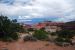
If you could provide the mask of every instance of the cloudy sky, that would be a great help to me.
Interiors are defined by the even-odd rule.
[[[1,14],[7,16],[11,19],[17,19],[19,23],[20,22],[31,23],[36,23],[41,21],[45,21],[43,20],[47,21],[48,20],[53,21],[64,22],[71,21],[75,20],[75,0],[0,0],[0,16]]]

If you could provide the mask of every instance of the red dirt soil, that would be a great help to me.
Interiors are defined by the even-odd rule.
[[[29,42],[24,42],[21,40],[16,41],[18,42],[14,42],[8,43],[0,42],[0,50],[2,50],[2,48],[8,48],[8,50],[75,50],[75,46],[62,47],[57,46],[52,43],[45,41],[41,41],[33,42],[27,41]],[[48,46],[48,44],[49,44],[49,45]]]

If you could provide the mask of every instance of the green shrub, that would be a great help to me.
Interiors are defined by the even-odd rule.
[[[56,42],[61,45],[62,44],[67,43],[72,44],[72,40],[71,42],[72,37],[74,37],[75,36],[75,32],[71,30],[62,30],[56,33],[57,34],[57,38],[55,39],[55,43]]]
[[[20,31],[24,29],[22,27],[19,23],[18,24],[16,19],[14,20],[7,19],[9,18],[5,16],[0,16],[0,40],[7,41],[13,40],[17,40],[18,38],[18,33],[15,32],[22,32]]]
[[[46,40],[48,38],[47,34],[48,33],[42,30],[36,30],[34,34],[32,35],[35,37],[40,40]]]
[[[71,30],[62,30],[58,32],[57,31],[57,36],[60,38],[65,38],[70,39],[75,36],[75,32]]]

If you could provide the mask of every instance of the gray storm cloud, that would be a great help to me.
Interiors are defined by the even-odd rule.
[[[75,4],[74,2],[75,2],[74,0],[10,0],[12,1],[8,0],[2,0],[0,3],[0,14],[6,15],[12,17],[13,16],[20,17],[18,16],[24,16],[25,19],[28,18],[26,19],[30,18],[28,19],[37,18],[51,18],[53,17],[58,18],[54,20],[56,21],[68,21],[75,20],[75,6],[74,8]],[[23,17],[20,18],[22,19]]]

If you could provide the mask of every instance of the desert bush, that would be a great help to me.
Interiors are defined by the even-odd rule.
[[[56,33],[58,37],[55,39],[55,43],[61,45],[63,45],[64,43],[68,44],[67,43],[72,45],[72,40],[71,39],[75,36],[75,32],[71,30],[62,30]]]
[[[31,36],[25,36],[23,40],[26,41],[37,41],[37,39],[35,37]]]
[[[6,41],[17,40],[18,38],[18,33],[16,32],[20,32],[22,28],[20,24],[16,22],[18,21],[15,19],[16,20],[11,20],[7,18],[9,17],[3,16],[1,14],[0,19],[0,40]]]
[[[48,33],[43,30],[36,30],[33,35],[33,37],[35,37],[39,40],[44,40],[48,39]]]

